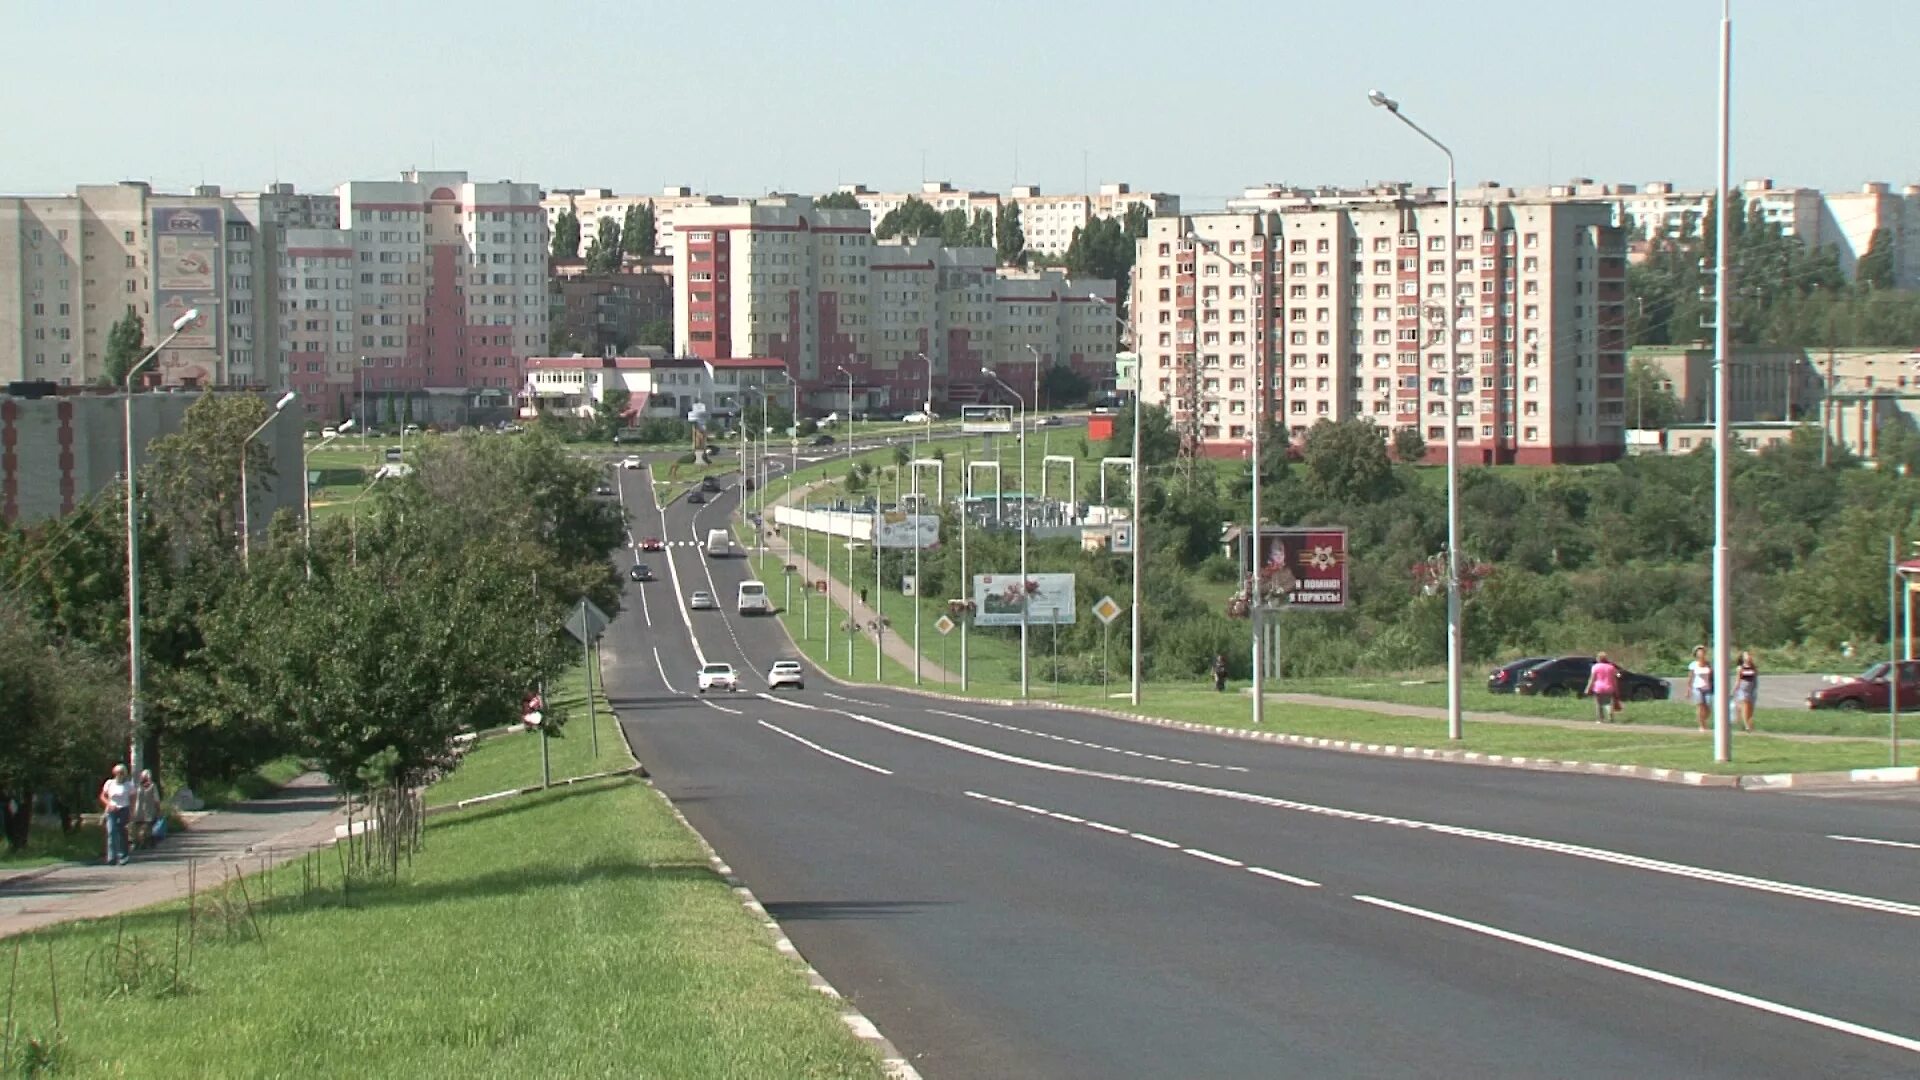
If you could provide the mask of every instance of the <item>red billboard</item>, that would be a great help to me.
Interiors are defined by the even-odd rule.
[[[1270,528],[1261,529],[1257,592],[1267,606],[1283,606],[1298,610],[1338,611],[1346,607],[1350,584],[1346,527]]]

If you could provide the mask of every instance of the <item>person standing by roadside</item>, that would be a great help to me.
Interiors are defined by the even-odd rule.
[[[1592,697],[1597,707],[1597,722],[1608,723],[1618,692],[1618,668],[1608,660],[1607,653],[1601,652],[1596,655],[1584,693]]]
[[[154,825],[160,814],[160,793],[150,771],[143,769],[134,790],[132,802],[132,846],[141,849],[150,848],[153,843]]]
[[[1229,666],[1225,654],[1217,654],[1211,669],[1214,677],[1216,692],[1225,692],[1229,671]]]
[[[1758,669],[1751,651],[1741,651],[1736,671],[1736,679],[1732,693],[1732,700],[1738,710],[1740,720],[1745,731],[1751,734],[1754,730],[1753,716],[1757,694]]]
[[[1712,703],[1713,673],[1706,646],[1697,646],[1694,652],[1694,659],[1688,664],[1690,699],[1695,706],[1697,722],[1700,730],[1704,732],[1710,730],[1710,711]]]
[[[101,788],[99,797],[106,837],[106,863],[110,865],[124,865],[128,860],[128,824],[133,795],[133,785],[128,782],[126,766],[115,764],[110,775]]]

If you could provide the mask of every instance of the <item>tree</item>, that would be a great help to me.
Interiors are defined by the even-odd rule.
[[[1092,387],[1091,380],[1068,365],[1056,363],[1047,367],[1042,374],[1038,408],[1058,407],[1062,402],[1071,403],[1085,402]]]
[[[1322,421],[1309,429],[1302,450],[1302,462],[1309,489],[1329,502],[1362,503],[1383,500],[1395,494],[1396,482],[1388,455],[1383,430],[1366,419],[1337,422]]]
[[[86,796],[99,781],[105,763],[115,760],[125,748],[125,697],[113,667],[78,644],[58,644],[22,610],[0,599],[0,744],[8,748],[0,758],[0,829],[10,850],[17,851],[27,846],[34,795],[52,792],[70,817],[94,809]]]
[[[595,237],[587,249],[585,270],[589,273],[600,274],[618,273],[622,265],[620,224],[610,217],[600,217]]]
[[[1149,404],[1137,410],[1143,418],[1143,427],[1140,434],[1143,469],[1171,462],[1178,453],[1179,439],[1173,429],[1169,412],[1163,407]],[[1123,456],[1131,453],[1136,403],[1130,402],[1116,417],[1110,446],[1128,448]]]
[[[581,235],[579,219],[573,209],[569,208],[561,213],[555,222],[551,240],[551,254],[554,258],[571,259],[579,257]]]
[[[812,208],[818,210],[857,210],[862,209],[857,198],[852,192],[842,191],[837,191],[830,194],[814,197],[811,201]]]
[[[600,438],[610,438],[619,432],[626,423],[624,415],[631,401],[631,393],[623,387],[615,386],[605,390],[594,408],[596,433]]]
[[[883,240],[895,238],[916,239],[923,236],[940,234],[943,222],[942,215],[932,207],[918,199],[910,196],[899,206],[889,211],[882,218],[875,231],[876,237]]]
[[[946,211],[941,217],[939,232],[941,242],[948,247],[963,247],[968,241],[971,225],[967,212],[959,207]]]
[[[654,320],[641,325],[638,334],[638,344],[672,350],[674,346],[674,325],[670,320]]]
[[[628,207],[620,233],[622,254],[640,257],[652,257],[657,249],[657,229],[655,212],[651,200]]]
[[[992,211],[981,209],[974,212],[965,246],[980,247],[993,247],[995,243],[994,215]]]
[[[1855,270],[1855,280],[1858,286],[1865,290],[1890,289],[1895,286],[1894,255],[1894,238],[1890,229],[1878,228],[1873,231],[1867,252],[1858,259]]]
[[[1664,429],[1682,420],[1682,404],[1659,368],[1645,358],[1635,358],[1630,363],[1625,387],[1627,408],[1634,427],[1644,429]]]
[[[1407,464],[1417,464],[1424,461],[1427,451],[1427,444],[1417,425],[1399,427],[1393,434],[1392,441],[1394,456],[1401,462]]]
[[[130,306],[123,317],[111,326],[103,359],[103,371],[108,382],[116,386],[124,385],[131,366],[144,357],[149,348],[145,341],[145,330],[141,319]]]
[[[1020,261],[1026,249],[1026,239],[1022,225],[1020,208],[1018,202],[1008,202],[1002,210],[996,228],[996,252],[1001,265],[1010,265]]]
[[[263,440],[244,441],[269,415],[269,406],[258,397],[246,394],[207,394],[188,407],[179,431],[154,440],[149,446],[142,476],[147,508],[178,554],[187,559],[206,557],[222,560],[235,552],[237,543],[242,446],[244,442],[249,483],[271,485],[276,476],[268,446]]]

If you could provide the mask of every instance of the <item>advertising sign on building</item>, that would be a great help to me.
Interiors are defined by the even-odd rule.
[[[900,512],[882,512],[874,524],[874,535],[878,546],[884,549],[927,549],[937,545],[939,537],[939,517],[935,515],[908,514]]]
[[[1346,608],[1349,590],[1347,531],[1344,527],[1304,528],[1268,528],[1261,530],[1259,577],[1259,594],[1270,605],[1282,605],[1295,610],[1337,611]]]
[[[1020,575],[976,575],[972,578],[975,607],[974,625],[982,627],[1020,626],[1024,604],[1026,625],[1066,625],[1076,622],[1074,574],[1030,574],[1023,589]]]
[[[207,207],[177,207],[152,210],[152,247],[150,255],[154,281],[154,309],[150,327],[166,327],[189,310],[198,309],[200,317],[175,337],[169,349],[216,349],[218,345],[217,323],[221,310],[220,284],[223,279],[223,221],[220,209]]]

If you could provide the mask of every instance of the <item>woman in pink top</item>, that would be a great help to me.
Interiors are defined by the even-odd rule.
[[[1609,661],[1606,653],[1602,652],[1597,655],[1591,670],[1585,692],[1594,699],[1597,709],[1597,721],[1603,723],[1609,722],[1614,700],[1618,693],[1618,668]]]

